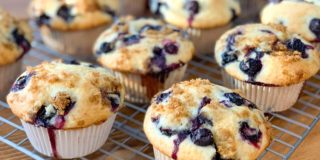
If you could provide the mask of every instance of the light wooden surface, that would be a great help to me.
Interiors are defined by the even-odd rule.
[[[319,152],[320,144],[320,123],[318,123],[314,129],[312,131],[297,149],[294,153],[290,158],[290,160],[315,160],[320,159],[320,150]],[[30,0],[0,0],[0,6],[9,11],[16,16],[24,19],[27,18],[27,5],[29,1]],[[17,153],[7,152],[5,153],[1,152],[6,150],[6,148],[1,148],[0,151],[0,157],[2,156],[1,155],[5,154],[9,157],[14,157],[20,160],[20,156],[25,157],[21,155]]]

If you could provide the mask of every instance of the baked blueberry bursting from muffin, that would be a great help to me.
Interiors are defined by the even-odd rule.
[[[155,102],[156,100],[156,104],[157,104],[167,101],[170,96],[171,96],[172,92],[173,91],[167,91],[169,92],[164,92],[160,94],[160,95],[156,97]]]
[[[168,42],[164,45],[164,49],[166,53],[171,54],[177,54],[179,49],[176,43],[171,41],[169,42]]]
[[[52,129],[59,129],[63,128],[65,122],[65,118],[64,118],[70,111],[74,106],[76,102],[71,100],[71,98],[68,98],[69,102],[65,107],[64,109],[64,113],[61,115],[59,114],[57,109],[52,104],[46,105],[48,106],[42,105],[41,107],[37,113],[35,118],[34,120],[34,124],[37,126],[39,126]]]
[[[257,59],[249,58],[249,59],[241,61],[239,66],[241,71],[242,71],[248,75],[249,77],[249,81],[254,81],[254,77],[260,72],[262,68],[262,64],[261,60]]]
[[[80,63],[74,59],[69,60],[65,59],[64,58],[63,63],[67,64],[76,65],[80,65]]]
[[[154,65],[160,68],[161,69],[165,69],[166,63],[166,59],[162,48],[156,46],[156,47],[153,48],[153,52],[154,56],[151,59],[151,65]]]
[[[159,25],[152,25],[149,24],[145,25],[140,29],[139,34],[141,34],[146,31],[148,30],[152,30],[159,31],[163,28]]]
[[[257,108],[255,104],[248,100],[242,97],[237,93],[233,92],[234,93],[225,93],[224,95],[227,99],[228,97],[228,101],[224,101],[226,100],[219,102],[222,103],[227,107],[229,108],[234,107],[228,102],[230,102],[238,106],[242,106],[243,105],[247,106],[251,109],[255,109]]]
[[[111,43],[109,42],[104,42],[100,47],[98,51],[96,51],[96,54],[99,55],[113,51],[115,49],[115,45],[112,41]]]
[[[185,8],[188,12],[189,14],[188,23],[189,27],[192,27],[192,23],[196,14],[199,13],[200,9],[200,4],[195,0],[188,0],[187,2],[186,0]]]
[[[306,50],[311,49],[313,49],[313,47],[305,44],[299,39],[295,38],[292,39],[286,42],[287,48],[295,51],[299,51],[301,53],[301,57],[304,58],[308,58],[308,53],[307,55]]]
[[[36,21],[36,23],[38,26],[47,25],[50,23],[50,17],[44,13],[42,14],[38,17],[37,17],[35,21]]]
[[[35,76],[35,73],[30,73],[19,77],[14,83],[10,91],[13,92],[17,92],[25,88],[27,85],[30,79],[34,74]]]
[[[110,103],[111,105],[111,109],[114,113],[119,107],[120,103],[121,100],[120,99],[120,93],[116,92],[110,92],[106,91],[103,89],[100,90],[102,99],[105,103]]]
[[[139,42],[142,37],[139,35],[129,35],[131,36],[124,37],[123,40],[122,40],[124,44],[128,46],[134,44],[139,43]]]
[[[30,50],[31,46],[30,42],[26,39],[22,33],[21,33],[17,28],[13,30],[11,34],[12,34],[13,39],[17,45],[21,48],[22,48],[23,52],[23,55],[22,53],[21,57]]]
[[[193,143],[199,146],[208,146],[213,145],[214,148],[215,146],[212,132],[209,129],[201,127],[205,124],[209,124],[207,125],[213,126],[213,125],[212,121],[208,119],[200,113],[201,109],[205,106],[209,104],[211,101],[211,99],[207,97],[203,97],[203,98],[199,105],[198,112],[195,118],[190,120],[190,121],[192,125],[190,129],[179,130],[175,130],[168,128],[159,127],[160,132],[164,135],[170,137],[174,135],[177,135],[177,137],[174,141],[174,149],[171,156],[173,159],[177,159],[177,154],[179,150],[179,146],[183,141],[189,137]],[[156,99],[156,103],[158,104],[163,102],[168,99],[171,94],[171,91],[167,92],[165,92],[160,94]],[[154,124],[158,125],[160,117],[156,117],[151,119]],[[216,157],[220,157],[218,153],[217,153]]]
[[[320,42],[320,19],[316,18],[315,18],[311,20],[309,27],[310,30],[315,34],[316,38],[315,42]]]
[[[222,54],[222,65],[224,66],[232,62],[234,62],[238,60],[238,55],[237,57],[238,51],[234,50],[233,47],[235,42],[235,38],[239,35],[243,34],[241,33],[243,32],[239,31],[237,32],[236,32],[232,34],[228,37],[226,41],[227,41],[226,51]]]
[[[57,14],[57,16],[61,17],[63,19],[67,22],[69,22],[73,20],[74,16],[71,15],[71,8],[70,10],[69,6],[65,5],[63,5],[58,9]]]
[[[260,147],[258,143],[262,140],[261,139],[262,134],[260,130],[259,129],[251,128],[247,122],[240,122],[240,126],[239,131],[241,135],[241,137],[245,140],[249,141],[250,143],[251,144],[257,148],[259,148]]]

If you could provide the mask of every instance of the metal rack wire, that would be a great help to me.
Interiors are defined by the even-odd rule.
[[[288,159],[299,145],[313,128],[318,121],[320,116],[320,75],[316,75],[311,80],[307,81],[299,100],[295,106],[287,111],[279,113],[266,113],[272,124],[273,135],[274,139],[270,145],[266,150],[258,159]],[[147,105],[141,106],[129,103],[125,103],[127,107],[119,112],[109,138],[103,147],[94,153],[80,159],[101,159],[134,160],[153,159],[153,152],[152,147],[146,138],[142,130],[142,122]],[[4,153],[0,155],[0,159],[5,159],[13,156],[17,159],[45,159],[49,158],[41,155],[33,149],[24,132],[19,119],[12,114],[8,106],[4,101],[0,101],[0,152]],[[212,57],[203,55],[195,58],[191,61],[185,78],[188,79],[199,77],[208,79],[217,84],[222,84],[220,72]],[[71,58],[60,54],[48,48],[39,41],[33,43],[33,50],[24,58],[24,65],[36,65],[42,61],[46,61],[58,58]]]

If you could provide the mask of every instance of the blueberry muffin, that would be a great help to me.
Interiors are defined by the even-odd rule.
[[[248,24],[237,27],[225,33],[217,42],[215,50],[215,57],[217,62],[223,69],[223,75],[225,83],[228,87],[240,89],[245,93],[246,97],[255,103],[265,111],[282,111],[287,109],[295,103],[305,80],[307,80],[318,72],[320,63],[319,54],[312,44],[300,37],[287,31],[286,28],[281,25]]]
[[[238,92],[211,83],[207,80],[196,79],[179,83],[165,91],[156,95],[146,113],[144,121],[144,131],[147,137],[153,146],[156,160],[169,160],[173,159],[182,160],[199,160],[228,159],[254,160],[259,156],[270,143],[270,125],[261,111],[257,109],[255,104],[244,98]]]
[[[188,29],[192,36],[191,36],[197,50],[197,54],[200,53],[211,53],[213,50],[213,44],[218,38],[226,29],[230,28],[230,25],[226,25],[233,20],[240,14],[240,6],[238,1],[232,0],[174,0],[176,1],[168,0],[158,0],[153,2],[158,4],[157,11],[162,15],[166,22],[172,24],[181,28]]]
[[[274,1],[268,4],[263,10],[261,14],[261,22],[266,24],[270,23],[281,24],[287,27],[289,31],[295,33],[299,34],[306,40],[310,42],[317,43],[319,46],[320,38],[320,1],[316,0],[299,0],[301,1],[293,0],[285,0],[280,2]]]
[[[75,61],[55,61],[51,62],[46,62],[34,67],[28,67],[26,71],[15,81],[7,97],[7,101],[13,113],[20,118],[26,133],[32,145],[36,150],[45,155],[57,158],[74,158],[84,156],[93,152],[104,144],[110,132],[116,113],[123,105],[124,97],[124,87],[105,69],[86,63],[82,63]]]
[[[20,21],[1,8],[0,9],[0,83],[0,98],[2,99],[10,88],[10,86],[13,82],[18,74],[20,74],[22,62],[22,57],[31,49],[32,32],[30,28],[26,22]]]
[[[30,11],[31,15],[39,27],[42,34],[42,37],[45,43],[52,48],[62,53],[70,54],[83,60],[93,59],[91,49],[94,41],[98,36],[108,25],[112,23],[117,5],[114,1],[103,2],[99,0],[76,0],[72,1],[64,0],[32,0],[30,7]]]
[[[131,17],[123,17],[103,33],[100,36],[97,40],[94,47],[94,52],[97,57],[98,62],[102,65],[112,70],[120,80],[126,87],[128,100],[141,103],[147,102],[160,90],[170,87],[172,84],[181,80],[185,72],[188,63],[191,59],[194,52],[194,47],[191,41],[187,38],[186,33],[175,28],[164,24],[163,22],[153,19],[147,19],[143,18],[139,19],[134,19]]]

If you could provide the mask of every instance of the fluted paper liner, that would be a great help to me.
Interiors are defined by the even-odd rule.
[[[164,82],[161,82],[161,76],[159,77],[155,77],[151,75],[145,75],[129,73],[125,73],[116,71],[114,71],[114,74],[126,88],[126,99],[131,102],[140,103],[148,103],[154,95],[160,91],[168,88],[175,83],[176,83],[182,80],[186,71],[187,66],[185,63],[185,65],[179,68],[172,71],[165,76]]]
[[[114,121],[117,114],[113,114],[108,120],[101,124],[97,125],[93,125],[89,127],[80,129],[60,130],[54,130],[56,147],[57,154],[58,158],[67,159],[82,157],[94,152],[100,148],[106,141],[110,133]],[[48,129],[43,127],[36,127],[35,125],[25,122],[21,120],[23,126],[29,140],[33,147],[39,152],[47,156],[52,157],[54,156],[54,152],[51,146]]]
[[[302,89],[304,82],[288,86],[280,87],[274,86],[270,86],[256,85],[235,79],[224,71],[222,71],[223,81],[227,88],[228,87],[234,89],[239,89],[245,96],[245,97],[253,102],[257,105],[257,107],[266,112],[270,111],[274,112],[278,112],[286,110],[293,106],[296,102]]]

